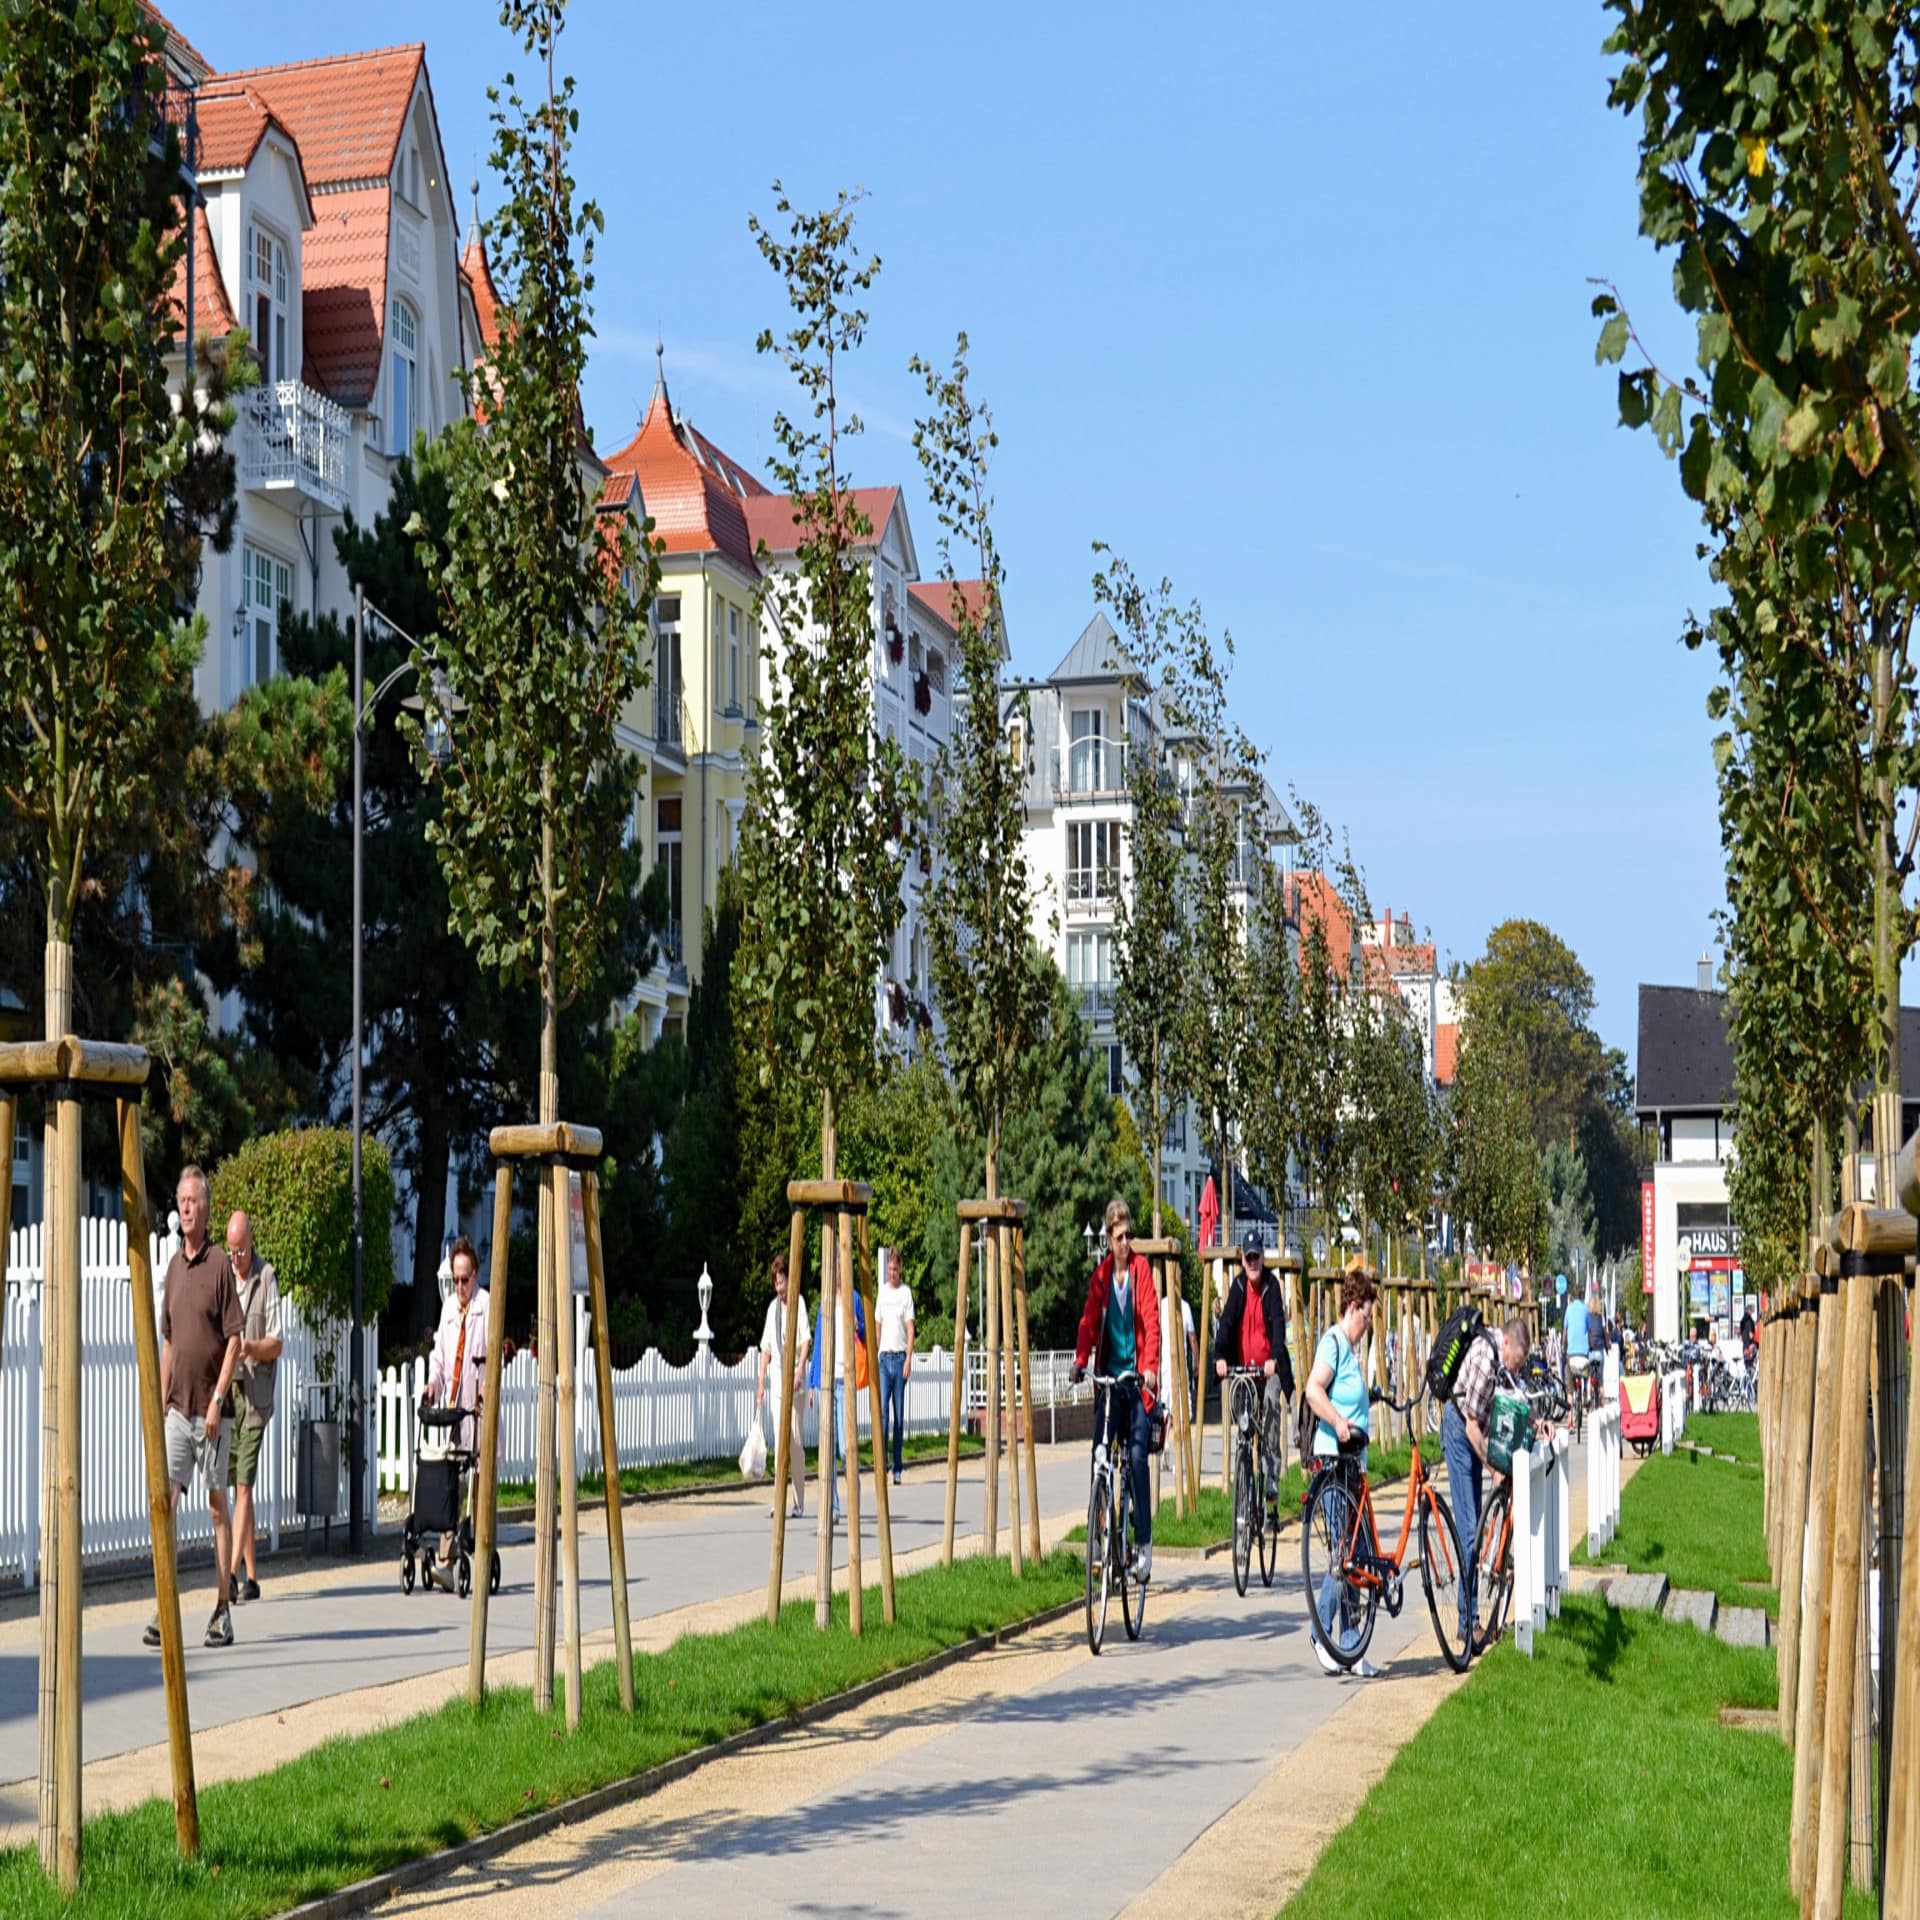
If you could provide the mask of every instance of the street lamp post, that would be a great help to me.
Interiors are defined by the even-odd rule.
[[[367,729],[383,698],[414,665],[405,661],[383,680],[369,701],[364,695],[364,634],[369,613],[409,644],[420,644],[367,599],[363,588],[356,587],[353,650],[353,786],[351,999],[353,1037],[351,1079],[352,1294],[349,1362],[350,1436],[349,1550],[356,1555],[363,1549],[364,1438],[363,1233],[362,1182],[364,1018],[363,1001],[363,905],[364,742]],[[454,705],[437,685],[434,713],[439,723],[428,726],[428,751],[439,762],[451,750],[444,719]]]

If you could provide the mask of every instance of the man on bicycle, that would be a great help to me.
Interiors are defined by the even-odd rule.
[[[1531,1346],[1525,1321],[1517,1316],[1508,1320],[1498,1336],[1488,1327],[1475,1338],[1461,1364],[1442,1416],[1441,1441],[1448,1474],[1448,1491],[1468,1576],[1460,1584],[1462,1634],[1471,1646],[1476,1630],[1475,1547],[1482,1504],[1483,1478],[1494,1394],[1503,1377],[1517,1376],[1525,1366]]]
[[[1566,1309],[1564,1327],[1569,1392],[1576,1409],[1583,1409],[1590,1399],[1586,1391],[1591,1359],[1591,1314],[1584,1297],[1574,1297]]]
[[[1257,1228],[1249,1228],[1243,1238],[1241,1271],[1234,1277],[1221,1310],[1212,1353],[1217,1376],[1224,1380],[1232,1366],[1257,1367],[1264,1371],[1261,1444],[1264,1463],[1264,1497],[1271,1517],[1275,1508],[1284,1404],[1292,1398],[1295,1382],[1286,1342],[1285,1310],[1278,1281],[1265,1270],[1263,1241]]]
[[[1117,1397],[1109,1422],[1104,1407],[1095,1431],[1110,1430],[1124,1453],[1135,1536],[1128,1576],[1141,1585],[1150,1579],[1152,1515],[1149,1474],[1151,1410],[1157,1389],[1161,1333],[1158,1301],[1147,1257],[1132,1252],[1130,1209],[1118,1196],[1109,1202],[1105,1215],[1108,1253],[1095,1268],[1078,1330],[1073,1377],[1076,1383],[1084,1377],[1091,1358],[1096,1372],[1115,1377],[1135,1373],[1138,1382],[1100,1391]]]

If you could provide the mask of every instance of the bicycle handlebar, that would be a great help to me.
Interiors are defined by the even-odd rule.
[[[1108,1388],[1127,1385],[1137,1382],[1140,1376],[1137,1370],[1130,1369],[1118,1375],[1090,1374],[1088,1377],[1094,1385]]]

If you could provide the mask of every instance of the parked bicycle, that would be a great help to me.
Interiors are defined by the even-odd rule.
[[[1368,1478],[1351,1459],[1337,1458],[1318,1467],[1306,1497],[1301,1559],[1310,1631],[1317,1644],[1339,1666],[1350,1669],[1361,1660],[1371,1639],[1380,1605],[1397,1619],[1402,1606],[1409,1545],[1417,1533],[1419,1571],[1437,1638],[1449,1667],[1465,1672],[1472,1654],[1462,1627],[1460,1583],[1465,1576],[1465,1560],[1451,1508],[1425,1465],[1416,1425],[1400,1532],[1391,1554],[1382,1552]],[[1424,1395],[1424,1386],[1402,1403],[1375,1390],[1371,1399],[1410,1414]]]
[[[1512,1547],[1511,1479],[1503,1477],[1484,1499],[1473,1550],[1476,1588],[1476,1626],[1472,1651],[1476,1656],[1497,1642],[1506,1625],[1511,1607],[1514,1578]],[[1536,1427],[1567,1423],[1568,1402],[1551,1380],[1520,1379],[1502,1369],[1501,1382],[1505,1389],[1522,1393],[1529,1403],[1530,1415]],[[1547,1471],[1548,1499],[1556,1497],[1551,1477],[1560,1470],[1559,1461],[1549,1449]]]
[[[1139,1375],[1130,1369],[1116,1376],[1093,1375],[1100,1405],[1100,1428],[1093,1454],[1086,1534],[1086,1621],[1090,1650],[1098,1656],[1103,1646],[1110,1597],[1117,1589],[1127,1638],[1137,1641],[1144,1626],[1146,1584],[1129,1579],[1128,1543],[1131,1502],[1124,1462],[1114,1456],[1114,1435],[1118,1432],[1124,1449],[1125,1419],[1115,1420],[1116,1408],[1124,1409],[1128,1395],[1138,1391]]]
[[[1252,1563],[1257,1556],[1263,1585],[1271,1588],[1278,1555],[1278,1514],[1265,1495],[1268,1437],[1263,1431],[1263,1400],[1266,1376],[1264,1366],[1230,1368],[1232,1422],[1234,1438],[1232,1563],[1236,1590],[1242,1598],[1247,1591]],[[1270,1466],[1277,1472],[1277,1459]]]

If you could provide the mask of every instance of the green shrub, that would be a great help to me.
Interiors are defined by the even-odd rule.
[[[353,1269],[351,1135],[345,1129],[301,1128],[256,1136],[216,1168],[211,1177],[211,1232],[218,1238],[233,1211],[247,1212],[261,1257],[272,1263],[282,1289],[314,1326],[346,1322],[351,1317]],[[369,1322],[385,1308],[394,1280],[391,1235],[394,1212],[394,1186],[388,1149],[376,1137],[363,1136],[362,1183],[364,1238],[361,1316]]]

